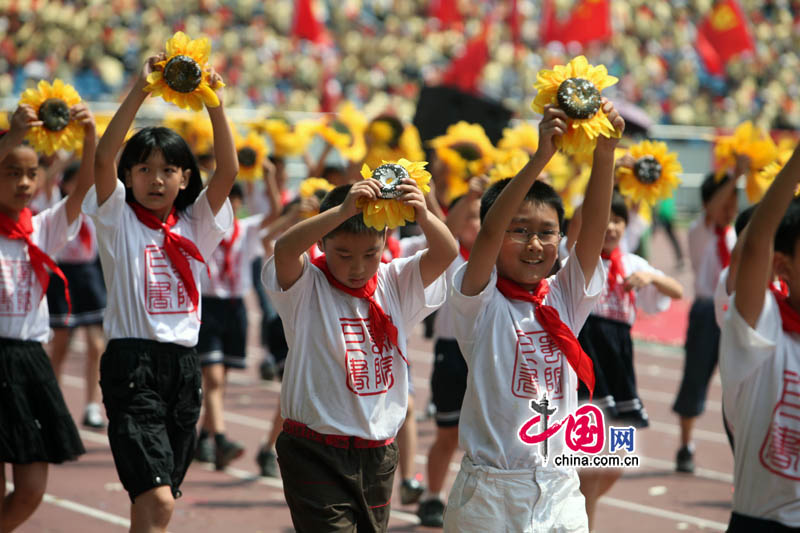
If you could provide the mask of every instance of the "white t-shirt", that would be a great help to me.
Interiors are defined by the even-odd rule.
[[[232,274],[231,278],[223,276],[225,252],[222,246],[217,246],[212,253],[208,262],[211,278],[204,270],[202,285],[202,295],[217,298],[243,298],[251,288],[253,276],[251,268],[252,262],[256,257],[263,255],[263,248],[260,235],[261,225],[264,219],[264,215],[254,215],[243,219],[238,220],[239,234],[233,244],[230,251]],[[233,224],[225,233],[223,240],[230,239],[233,234]]]
[[[57,255],[55,259],[57,263],[81,264],[94,262],[97,258],[98,252],[97,245],[96,230],[93,221],[86,214],[81,213],[79,219],[79,229],[77,237],[69,241]],[[81,227],[85,224],[90,236],[89,246],[87,247],[80,238],[80,233]]]
[[[607,283],[591,314],[633,325],[635,321],[637,307],[645,312],[651,314],[659,313],[668,310],[672,299],[662,293],[652,284],[635,291],[635,302],[632,304],[627,292],[623,290],[624,279],[618,279],[613,293]],[[647,272],[663,276],[663,272],[653,267],[643,258],[637,255],[629,253],[622,253],[622,261],[625,277],[641,271]],[[604,268],[609,269],[610,260],[603,260]]]
[[[727,291],[727,283],[729,276],[730,267],[725,267],[720,274],[718,283],[714,295],[714,308],[717,325],[721,328],[724,322],[725,316],[730,304],[730,296]],[[780,281],[776,279],[772,284],[775,289],[780,290],[781,288]]]
[[[699,297],[713,299],[720,273],[723,267],[719,259],[717,248],[717,238],[713,225],[709,226],[705,225],[705,215],[701,214],[691,225],[689,231],[689,250],[692,267],[695,277],[695,298]],[[736,242],[736,235],[733,227],[728,227],[725,238],[728,251],[732,250]]]
[[[48,305],[46,295],[42,295],[42,288],[31,266],[27,245],[22,240],[13,240],[0,236],[0,337],[41,342],[48,342],[50,333]],[[79,218],[68,226],[64,199],[32,217],[33,232],[30,237],[32,242],[52,259],[69,239],[75,238],[79,228]]]
[[[450,297],[455,319],[456,338],[469,369],[466,391],[462,406],[459,427],[459,443],[473,463],[504,469],[529,469],[542,464],[538,445],[527,445],[518,438],[519,429],[537,414],[530,407],[530,402],[546,392],[551,405],[559,409],[549,418],[551,426],[577,409],[577,376],[563,355],[534,317],[534,307],[531,303],[507,299],[496,289],[497,273],[493,272],[488,284],[480,294],[467,297],[460,292],[466,267],[462,266],[456,272]],[[601,293],[607,276],[602,262],[598,262],[588,287],[578,260],[573,251],[565,265],[558,273],[548,279],[550,290],[543,302],[557,310],[562,321],[574,332],[579,332]],[[548,465],[553,466],[552,457],[566,451],[563,428],[548,440]]]
[[[120,180],[116,180],[116,188],[103,205],[98,206],[95,187],[90,188],[83,203],[83,211],[93,219],[97,228],[98,246],[107,292],[107,305],[104,318],[104,329],[107,339],[138,338],[173,343],[191,347],[197,344],[201,312],[200,307],[195,311],[184,285],[163,249],[164,234],[162,230],[150,229],[138,220],[133,210],[125,201],[125,188]],[[171,231],[192,241],[205,259],[209,258],[233,220],[232,209],[228,200],[214,217],[206,195],[207,189],[203,189],[195,202],[184,211]],[[189,264],[199,293],[206,265],[189,257]]]
[[[649,227],[648,222],[641,216],[637,210],[631,209],[629,212],[629,220],[627,224],[622,238],[619,244],[620,248],[623,253],[634,253],[638,248],[642,237]]]
[[[732,297],[722,330],[720,349],[720,374],[722,381],[725,413],[734,430],[735,452],[733,510],[744,515],[777,521],[789,527],[800,527],[800,335],[784,333],[777,301],[773,294],[768,290],[755,330],[744,321],[735,306],[735,293]]]
[[[282,291],[277,281],[274,258],[270,258],[263,267],[262,280],[272,303],[281,317],[289,350],[281,390],[281,413],[283,417],[300,422],[321,433],[355,436],[373,440],[394,438],[406,417],[408,395],[407,333],[419,322],[444,303],[446,292],[445,276],[441,276],[424,289],[418,263],[423,253],[411,257],[380,264],[378,271],[378,285],[373,297],[391,318],[398,331],[398,347],[386,348],[380,356],[369,332],[368,301],[351,296],[331,286],[324,273],[310,262],[306,255],[301,277],[287,291]]]

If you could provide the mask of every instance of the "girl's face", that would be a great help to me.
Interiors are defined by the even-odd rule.
[[[0,163],[0,211],[16,220],[18,215],[31,201],[36,191],[36,187],[38,171],[38,159],[36,153],[30,148],[23,145],[12,150]]]
[[[153,149],[145,161],[133,165],[126,173],[126,187],[130,187],[137,202],[147,209],[151,211],[162,221],[166,220],[180,191],[186,189],[189,183],[191,171],[169,163],[164,158],[160,150]]]
[[[625,219],[617,215],[612,212],[609,221],[603,245],[603,251],[606,253],[610,253],[617,247],[625,231],[626,225]]]

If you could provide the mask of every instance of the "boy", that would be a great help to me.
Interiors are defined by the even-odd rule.
[[[720,364],[725,412],[734,427],[735,443],[734,497],[729,532],[758,531],[780,532],[797,530],[800,525],[800,475],[798,471],[797,436],[800,432],[800,336],[800,254],[797,247],[800,234],[800,203],[793,199],[800,175],[800,149],[796,151],[770,187],[755,211],[743,235],[742,251],[735,277],[734,293],[722,329]],[[774,289],[764,290],[772,280],[773,271],[787,285],[789,293],[785,295]]]
[[[680,416],[681,446],[676,455],[676,472],[694,473],[694,445],[692,441],[692,432],[696,419],[704,411],[707,389],[717,363],[720,331],[715,319],[713,297],[721,271],[730,264],[730,254],[736,239],[734,230],[730,226],[737,213],[736,179],[728,176],[717,182],[713,174],[708,174],[701,187],[703,211],[689,228],[689,253],[695,281],[695,298],[690,310],[685,347],[685,361],[682,381],[673,406],[673,411]]]
[[[558,108],[546,106],[541,124],[539,150],[515,178],[494,183],[482,197],[481,227],[466,265],[456,272],[451,296],[456,337],[470,371],[460,417],[459,443],[466,452],[445,512],[445,531],[587,531],[587,517],[575,469],[548,466],[534,447],[519,437],[536,414],[529,405],[546,397],[557,410],[556,419],[566,419],[578,406],[576,389],[579,378],[593,388],[592,364],[575,338],[601,292],[606,278],[600,256],[608,223],[613,183],[614,150],[619,138],[598,138],[586,194],[581,231],[567,262],[556,275],[548,278],[557,262],[557,249],[563,221],[563,204],[554,189],[537,178],[556,151],[554,138],[567,132],[567,115]],[[624,130],[624,121],[605,98],[602,107],[618,134]],[[562,433],[549,440],[550,456],[562,453],[564,442]]]
[[[388,524],[392,486],[399,453],[393,441],[406,415],[409,377],[406,355],[406,333],[445,301],[445,282],[443,272],[457,254],[457,245],[444,224],[427,211],[423,194],[411,179],[398,184],[399,201],[415,208],[416,220],[428,239],[429,248],[411,257],[381,264],[386,232],[368,229],[356,204],[359,199],[370,201],[381,197],[379,181],[370,179],[335,188],[324,198],[319,214],[295,225],[276,241],[274,255],[265,265],[263,279],[269,295],[283,321],[289,348],[280,400],[284,424],[276,445],[284,492],[297,531],[349,530],[384,531]],[[311,262],[305,252],[316,242],[325,255]]]

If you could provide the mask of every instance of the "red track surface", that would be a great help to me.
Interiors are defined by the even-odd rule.
[[[675,474],[673,462],[678,440],[677,418],[670,411],[682,372],[683,356],[681,348],[637,343],[636,362],[641,397],[651,417],[651,428],[636,434],[636,452],[642,457],[642,467],[628,470],[598,506],[597,532],[724,531],[729,516],[732,485],[732,458],[721,424],[719,378],[713,378],[706,414],[698,421],[696,435],[698,472],[693,476]],[[216,472],[196,463],[190,469],[169,530],[173,532],[272,532],[291,531],[291,521],[283,497],[280,480],[258,478],[254,457],[259,443],[264,439],[279,393],[279,384],[260,382],[256,370],[261,350],[255,347],[249,369],[232,377],[226,398],[226,413],[229,436],[246,444],[248,453],[225,472]],[[81,431],[88,453],[77,462],[51,468],[46,500],[19,532],[24,533],[125,531],[129,512],[128,498],[118,482],[104,432]],[[423,339],[419,328],[411,339],[411,357],[418,410],[428,401],[431,364],[431,342]],[[82,417],[83,391],[81,345],[75,343],[62,389],[76,421]],[[395,494],[390,531],[435,531],[416,526],[415,506],[403,507]],[[432,421],[428,419],[419,425],[418,469],[424,473],[424,461],[436,430]],[[659,234],[654,243],[654,264],[671,273],[672,257],[666,257],[667,243]],[[692,300],[691,280],[684,271],[679,277],[687,289],[686,300]],[[454,458],[448,485],[452,483],[460,457]],[[677,324],[666,324],[670,331],[683,332]],[[661,319],[667,323],[673,320],[669,315]],[[250,322],[255,325],[257,316],[254,312]]]

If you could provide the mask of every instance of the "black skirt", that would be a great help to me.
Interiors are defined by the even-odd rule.
[[[59,266],[67,279],[72,307],[71,314],[66,300],[63,280],[51,273],[47,293],[50,322],[51,328],[71,328],[90,325],[101,325],[106,305],[106,289],[99,260],[88,263],[60,263]]]
[[[633,348],[629,324],[590,314],[578,338],[583,349],[591,358],[594,366],[595,384],[592,403],[602,409],[607,420],[640,428],[649,426],[649,418],[638,395],[633,364]],[[589,391],[581,381],[578,391],[579,402],[589,402]]]
[[[39,342],[0,338],[0,462],[15,464],[26,464],[36,462],[59,463],[75,459],[85,451],[75,424],[68,410],[48,357]]]

